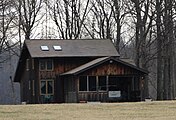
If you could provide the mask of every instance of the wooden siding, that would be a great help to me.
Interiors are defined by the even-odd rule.
[[[55,79],[58,75],[70,70],[77,67],[90,61],[94,59],[92,58],[87,58],[89,57],[85,58],[87,57],[83,58],[62,58],[58,59],[60,58],[55,58],[53,59],[54,65],[54,70],[52,71],[39,71],[40,78],[38,79],[40,79],[54,78]]]
[[[22,79],[20,84],[21,88],[21,101],[24,102],[31,103],[35,103],[35,92],[33,96],[33,91],[35,88],[34,89],[35,85],[35,83],[33,87],[33,82],[31,82],[35,80],[35,72],[33,68],[32,70],[32,58],[29,56],[28,56],[25,62],[24,70],[21,78]]]
[[[37,72],[39,76],[38,77],[38,96],[39,96],[40,96],[39,91],[40,93],[40,80],[45,79],[54,79],[55,86],[54,92],[55,90],[54,98],[54,102],[65,102],[63,101],[70,102],[76,102],[77,100],[76,85],[75,81],[72,81],[72,78],[67,78],[67,77],[63,79],[63,78],[59,76],[61,74],[72,69],[77,67],[90,61],[94,59],[92,58],[85,57],[83,58],[54,58],[53,61],[54,69],[51,71],[40,71],[39,68],[39,63],[40,59],[36,59],[38,60],[37,67],[38,72]],[[39,97],[39,102],[41,98]]]
[[[22,78],[21,76],[22,79],[20,84],[21,94],[21,100],[22,102],[26,102],[29,103],[30,101],[30,97],[29,84],[29,73],[25,71],[23,74]]]
[[[105,75],[120,75],[118,76],[123,75],[123,76],[126,75],[136,75],[140,74],[139,72],[134,69],[133,69],[129,67],[116,62],[114,62],[108,61],[104,63],[100,66],[97,66],[85,72],[81,73],[83,75],[91,75],[93,76],[100,75],[104,76],[103,75],[107,76]]]

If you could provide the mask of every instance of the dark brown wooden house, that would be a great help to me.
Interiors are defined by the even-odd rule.
[[[15,76],[14,81],[20,83],[21,91],[21,101],[24,101],[28,103],[57,103],[70,102],[75,103],[79,102],[94,101],[108,102],[115,101],[140,101],[143,91],[143,83],[145,76],[148,73],[144,70],[135,66],[129,59],[121,59],[113,44],[110,40],[105,39],[97,40],[82,39],[80,40],[25,40],[22,51],[17,68]]]

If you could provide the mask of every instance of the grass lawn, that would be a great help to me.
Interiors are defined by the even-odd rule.
[[[176,120],[176,101],[165,101],[163,102],[149,102],[127,103],[101,103],[73,104],[44,104],[38,105],[40,104],[32,105],[0,105],[0,120]]]

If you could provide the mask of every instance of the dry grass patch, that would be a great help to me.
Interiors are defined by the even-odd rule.
[[[164,102],[153,102],[145,103],[147,102],[129,103],[112,103],[90,104],[44,104],[38,105],[40,104],[34,105],[1,105],[0,108],[0,120],[167,120],[165,119],[172,120],[176,120],[176,101],[166,101]]]

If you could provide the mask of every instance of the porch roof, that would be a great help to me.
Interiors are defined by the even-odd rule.
[[[130,60],[129,59],[127,63],[127,59],[123,59],[111,57],[101,57],[103,58],[99,58],[85,64],[73,69],[62,74],[61,73],[62,77],[64,75],[78,75],[78,74],[90,69],[103,63],[110,60],[113,60],[117,62],[127,66],[134,69],[139,71],[145,74],[149,74],[147,73],[149,72],[144,69],[138,67]]]

